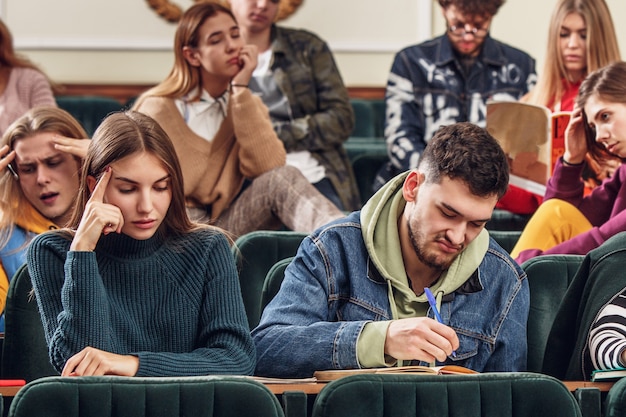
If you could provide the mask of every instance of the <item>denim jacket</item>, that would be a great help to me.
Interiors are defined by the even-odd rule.
[[[384,165],[379,172],[374,185],[375,190],[400,172],[416,167],[419,158],[429,140],[440,126],[468,120],[484,128],[485,124],[487,100],[518,100],[534,86],[536,79],[534,59],[525,53],[489,37],[485,39],[482,50],[467,75],[455,55],[447,34],[417,45],[408,47],[396,54],[389,77],[386,92],[386,113],[385,134],[390,162]]]
[[[354,212],[346,218],[338,220],[318,230],[303,241],[293,262],[287,267],[280,291],[265,309],[259,326],[251,332],[256,345],[258,358],[256,374],[277,377],[309,377],[317,370],[359,368],[357,342],[364,326],[369,322],[395,319],[389,296],[389,285],[374,266],[363,237],[361,212]],[[461,345],[456,351],[456,358],[449,358],[445,363],[461,365],[481,372],[492,371],[520,371],[526,368],[526,327],[529,305],[529,291],[525,273],[491,237],[488,249],[478,268],[465,283],[454,292],[443,296],[440,312],[443,322],[455,329]]]

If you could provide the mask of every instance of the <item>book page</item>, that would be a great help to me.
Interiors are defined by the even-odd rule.
[[[536,194],[543,195],[547,181],[552,172],[551,125],[552,121],[550,110],[546,107],[519,102],[499,102],[491,101],[487,103],[486,129],[500,144],[508,157],[511,177],[510,183]]]
[[[414,365],[412,366],[390,367],[382,368],[369,368],[357,369],[335,370],[330,370],[316,371],[313,376],[320,382],[330,381],[351,375],[362,374],[398,374],[402,373],[431,374],[447,375],[448,374],[476,374],[479,372],[457,365],[447,365],[431,367],[425,366]]]

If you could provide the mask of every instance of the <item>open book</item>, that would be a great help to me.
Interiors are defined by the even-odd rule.
[[[557,160],[565,151],[565,130],[569,122],[571,112],[563,112],[553,113],[546,107],[526,103],[510,101],[487,101],[486,129],[498,141],[509,158],[510,171],[510,183],[533,193],[543,196],[545,192],[545,185],[552,173]]]
[[[602,381],[614,381],[623,377],[626,376],[626,368],[613,368],[615,369],[597,370],[593,370],[591,379],[593,382]]]
[[[331,370],[315,371],[314,376],[318,382],[323,382],[335,380],[346,376],[359,374],[386,373],[411,373],[434,374],[444,375],[447,374],[475,374],[479,373],[470,369],[456,365],[447,365],[431,367],[425,366],[414,365],[412,366],[391,367],[381,368],[368,368],[358,369],[336,370]]]

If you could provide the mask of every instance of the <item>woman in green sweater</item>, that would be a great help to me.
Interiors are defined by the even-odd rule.
[[[170,139],[152,118],[136,112],[114,113],[105,119],[94,135],[84,162],[79,193],[69,228],[40,235],[30,245],[27,261],[44,326],[51,362],[65,376],[79,375],[172,376],[218,374],[252,374],[256,362],[240,292],[236,269],[227,238],[215,227],[193,224],[186,215],[181,169]]]

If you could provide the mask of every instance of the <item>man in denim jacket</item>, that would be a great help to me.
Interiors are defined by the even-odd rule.
[[[485,125],[487,99],[517,101],[534,86],[536,79],[534,60],[526,53],[498,41],[489,36],[491,21],[505,0],[439,0],[447,28],[446,34],[418,45],[407,47],[396,55],[389,75],[386,92],[386,114],[385,135],[390,161],[381,168],[374,184],[375,190],[399,173],[416,167],[421,154],[434,133],[440,126],[462,121],[468,121],[481,126]]]
[[[506,157],[498,144],[484,129],[469,123],[458,123],[440,129],[426,148],[418,168],[397,176],[372,197],[361,211],[322,227],[303,241],[293,262],[287,267],[280,291],[265,309],[259,325],[252,333],[258,356],[257,375],[280,377],[307,377],[317,370],[383,367],[420,363],[457,364],[479,371],[520,371],[526,368],[526,327],[529,305],[529,291],[525,273],[489,235],[484,226],[491,216],[497,200],[506,192],[509,171]],[[442,320],[437,322],[424,294],[424,287],[429,287],[435,295]]]

